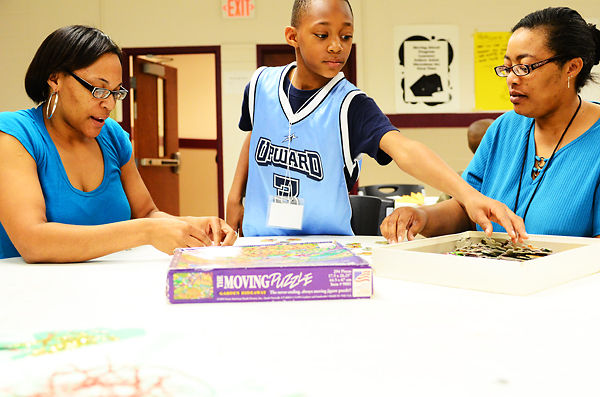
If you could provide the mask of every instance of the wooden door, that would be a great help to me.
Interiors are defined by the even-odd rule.
[[[134,94],[134,122],[132,128],[135,160],[143,180],[159,210],[167,212],[173,215],[179,215],[179,177],[178,173],[179,159],[178,125],[177,112],[177,69],[161,64],[135,57],[133,61],[133,71],[132,86]]]

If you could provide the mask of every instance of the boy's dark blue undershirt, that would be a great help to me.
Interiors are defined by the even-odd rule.
[[[389,164],[392,158],[379,148],[379,142],[385,133],[396,129],[375,103],[373,99],[365,95],[358,95],[351,101],[348,112],[350,150],[352,158],[356,158],[361,153],[365,153],[374,158],[379,164],[384,165]],[[293,85],[289,91],[291,109],[295,112],[318,90],[298,90]],[[252,124],[250,119],[248,102],[249,88],[249,83],[245,88],[242,109],[242,114],[239,123],[239,128],[243,131],[252,131]],[[287,94],[290,82],[287,76],[284,81],[284,90]]]

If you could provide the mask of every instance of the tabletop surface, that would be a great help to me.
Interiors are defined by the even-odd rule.
[[[100,389],[109,379],[135,378],[144,395],[245,396],[335,396],[339,395],[408,396],[595,396],[599,394],[600,320],[600,275],[596,274],[528,296],[512,296],[385,279],[375,276],[373,298],[344,300],[191,304],[170,304],[165,295],[166,278],[170,257],[147,245],[79,264],[28,265],[19,258],[0,260],[0,395],[64,395],[50,392],[52,382],[74,383],[76,377],[94,379]],[[31,346],[17,350],[2,350],[1,346],[35,340],[35,336],[52,332],[81,333],[92,337],[99,332],[119,337],[115,340],[39,356],[33,354]],[[338,240],[369,260],[370,254],[382,241],[381,237],[321,237],[301,238],[301,242]],[[291,240],[283,238],[241,238],[238,243],[243,245]],[[105,395],[98,393],[76,395]]]

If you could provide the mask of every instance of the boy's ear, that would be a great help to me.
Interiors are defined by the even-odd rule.
[[[298,36],[296,27],[291,26],[287,26],[285,29],[285,36],[287,43],[291,46],[295,48],[298,48],[298,43],[297,36]]]

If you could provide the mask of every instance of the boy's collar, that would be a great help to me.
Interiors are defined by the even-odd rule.
[[[316,109],[338,82],[344,79],[344,75],[341,71],[324,86],[321,88],[319,93],[302,109],[298,112],[294,114],[288,98],[284,89],[284,81],[290,70],[297,65],[295,61],[283,68],[280,78],[279,85],[279,99],[285,114],[289,122],[293,124],[303,119]]]

